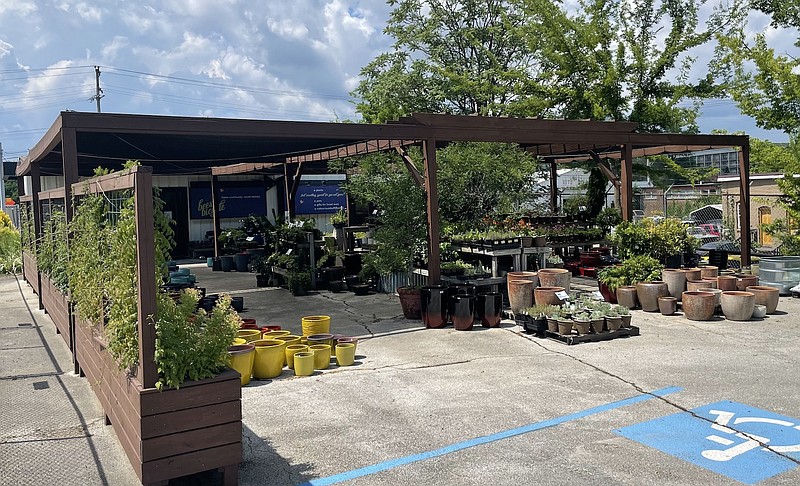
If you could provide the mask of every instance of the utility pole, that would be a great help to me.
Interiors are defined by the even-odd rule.
[[[101,113],[101,109],[100,100],[104,97],[102,88],[100,86],[100,76],[101,72],[99,66],[95,66],[96,84],[96,91],[95,95],[88,99],[91,101],[93,100],[96,101],[97,113]]]

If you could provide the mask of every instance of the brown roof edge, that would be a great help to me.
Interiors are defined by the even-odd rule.
[[[30,171],[32,163],[36,162],[55,148],[61,141],[61,130],[64,125],[64,115],[68,112],[61,112],[45,134],[29,152],[27,156],[22,157],[16,169],[16,176],[22,176],[27,175]]]

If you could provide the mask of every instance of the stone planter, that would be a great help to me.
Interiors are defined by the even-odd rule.
[[[609,332],[617,331],[621,328],[622,324],[622,316],[606,316],[605,318],[606,326]]]
[[[700,280],[707,283],[709,288],[712,288],[717,289],[718,287],[717,277],[713,277],[715,278],[703,278]]]
[[[677,299],[674,297],[668,296],[670,297],[659,297],[658,302],[659,310],[661,314],[667,316],[672,315],[676,312],[677,306]]]
[[[686,291],[698,291],[705,288],[716,288],[716,282],[712,282],[709,280],[704,280],[687,280],[687,286]]]
[[[406,319],[410,319],[417,320],[421,319],[421,294],[419,288],[411,287],[399,287],[397,290],[399,297],[403,314]]]
[[[534,287],[539,286],[539,281],[538,272],[533,272],[526,271],[522,272],[507,272],[506,277],[507,281],[514,280],[530,280],[534,282]]]
[[[712,293],[713,295],[714,293],[716,306],[719,307],[721,302],[721,296],[723,291],[715,288],[704,288],[697,291]]]
[[[570,289],[571,272],[566,269],[543,269],[538,272],[539,284],[543,287],[562,287],[568,292]]]
[[[508,286],[508,293],[511,310],[516,314],[525,309],[532,306],[535,283],[531,280],[524,279],[509,279],[507,284]]]
[[[736,290],[737,282],[737,277],[730,275],[721,275],[717,277],[717,288],[724,291],[732,291]]]
[[[632,286],[619,286],[616,290],[617,303],[626,307],[633,309],[639,306],[639,303],[636,290],[636,286],[630,285]]]
[[[590,329],[591,321],[589,320],[573,320],[573,324],[575,329],[577,330],[578,334],[588,334]]]
[[[752,316],[754,311],[755,301],[755,294],[751,292],[737,291],[723,291],[721,299],[721,306],[726,319],[737,321],[748,321]]]
[[[653,282],[638,282],[636,285],[637,296],[642,309],[647,312],[656,312],[659,310],[657,297],[670,296],[667,283],[660,281],[655,281]]]
[[[747,287],[752,286],[759,286],[759,276],[747,275],[741,274],[743,275],[737,275],[737,279],[736,290],[745,291]]]
[[[558,322],[558,333],[562,335],[570,335],[572,330],[573,325],[573,321],[570,319],[560,319],[556,322]]]
[[[779,288],[768,286],[749,286],[744,289],[748,292],[752,292],[755,296],[755,301],[756,305],[764,305],[766,308],[766,314],[772,314],[776,311],[779,299]]]
[[[718,276],[719,268],[716,266],[711,265],[707,265],[700,268],[701,272],[701,279],[711,278],[715,278]]]
[[[539,287],[534,290],[534,300],[537,305],[560,305],[564,302],[556,296],[557,292],[565,291],[564,287]]]
[[[702,278],[702,269],[700,268],[686,268],[688,269],[683,269],[683,271],[686,277],[687,281],[690,280],[698,280]]]
[[[692,291],[683,292],[682,299],[682,309],[686,318],[690,320],[700,321],[704,321],[712,319],[716,306],[716,298],[714,294],[710,292]]]
[[[662,271],[662,279],[667,285],[670,296],[675,297],[679,302],[681,293],[686,290],[686,282],[687,280],[685,271],[680,269],[671,269],[667,268]]]
[[[754,311],[752,317],[753,318],[759,319],[763,319],[767,314],[767,309],[765,305],[756,304],[754,307]]]

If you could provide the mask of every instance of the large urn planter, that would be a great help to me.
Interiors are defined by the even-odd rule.
[[[768,286],[749,286],[744,289],[748,292],[752,292],[755,296],[755,305],[764,305],[766,308],[766,314],[773,314],[777,308],[779,300],[779,288]]]
[[[563,287],[566,291],[570,290],[571,271],[564,269],[546,268],[548,269],[543,269],[538,272],[539,281],[539,285],[543,287]]]
[[[736,290],[737,284],[737,277],[730,275],[721,275],[717,277],[717,288],[723,291],[732,291]]]
[[[722,293],[721,302],[722,311],[726,319],[737,321],[745,321],[750,320],[754,312],[755,300],[755,294],[751,292],[741,291],[726,291]]]
[[[714,294],[709,292],[695,291],[688,291],[683,293],[682,298],[682,309],[685,317],[690,320],[699,321],[704,321],[712,319],[716,306],[716,298]]]
[[[534,287],[539,286],[539,278],[537,272],[525,271],[518,272],[508,272],[506,275],[507,282],[511,280],[530,280],[534,282]]]
[[[566,290],[562,287],[539,287],[534,290],[534,297],[536,305],[560,305],[564,302],[555,294]]]
[[[482,293],[477,295],[476,300],[476,316],[480,321],[482,327],[497,327],[500,325],[502,308],[502,294],[498,293]]]
[[[706,278],[716,278],[719,273],[719,267],[711,265],[707,265],[700,268],[701,272],[701,278],[705,279]]]
[[[605,301],[613,304],[618,303],[616,293],[611,291],[607,284],[603,283],[598,280],[598,286],[599,290]]]
[[[633,309],[639,306],[638,298],[636,291],[636,286],[633,285],[629,286],[621,286],[616,289],[616,299],[618,304],[630,308],[628,309]]]
[[[508,289],[509,301],[512,312],[516,314],[525,309],[532,306],[534,288],[535,286],[533,280],[521,279],[514,279],[512,280],[508,280]]]
[[[686,284],[687,278],[685,270],[667,268],[662,271],[662,279],[667,285],[670,296],[675,297],[679,302],[682,291],[683,293],[686,289]]]
[[[716,288],[716,282],[711,282],[710,280],[706,280],[700,279],[702,280],[687,280],[686,289],[688,291],[698,291],[702,289],[709,288]]]
[[[759,277],[752,275],[737,275],[737,281],[736,290],[745,291],[747,287],[752,286],[758,286],[759,282]]]
[[[472,329],[474,321],[475,309],[475,297],[471,295],[456,295],[451,297],[452,307],[452,313],[451,318],[455,329],[461,331],[467,331]]]
[[[429,286],[421,288],[421,313],[423,322],[427,328],[439,328],[444,327],[447,323],[447,288],[443,286]]]
[[[654,281],[652,282],[638,282],[636,285],[637,296],[643,311],[650,312],[656,312],[659,310],[658,303],[658,297],[670,296],[667,283],[660,281]]]
[[[403,314],[406,319],[410,319],[417,320],[421,319],[421,292],[419,288],[411,287],[399,287],[397,290],[401,305]]]

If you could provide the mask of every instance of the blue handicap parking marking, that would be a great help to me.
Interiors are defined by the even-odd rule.
[[[684,412],[614,430],[618,434],[743,483],[753,484],[795,468],[799,465],[786,457],[800,460],[800,420],[780,415],[733,401],[721,401],[691,410],[697,416]],[[761,445],[767,445],[771,451]]]

